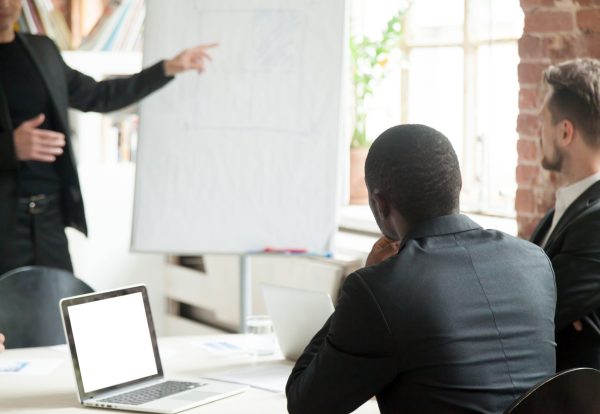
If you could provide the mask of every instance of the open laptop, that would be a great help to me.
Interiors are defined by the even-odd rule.
[[[333,304],[330,295],[324,292],[306,290],[265,284],[261,284],[263,295],[268,312],[273,322],[273,326],[283,355],[288,359],[293,361],[298,359],[312,338],[323,326],[334,310]]]
[[[248,387],[202,379],[198,381],[177,381],[164,378],[146,287],[141,285],[66,298],[60,302],[65,332],[74,368],[80,402],[86,406],[158,413],[175,413],[242,392]]]

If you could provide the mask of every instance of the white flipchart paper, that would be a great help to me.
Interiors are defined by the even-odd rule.
[[[135,250],[173,253],[248,252],[268,247],[305,249],[316,252],[329,251],[335,230],[339,187],[340,105],[344,36],[344,0],[148,0],[144,45],[145,65],[173,56],[183,48],[216,41],[220,45],[210,51],[212,59],[203,73],[185,73],[143,102],[137,168],[132,246]]]

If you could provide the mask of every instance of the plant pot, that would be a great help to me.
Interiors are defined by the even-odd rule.
[[[369,149],[365,147],[354,147],[350,149],[350,204],[362,204],[360,205],[368,204],[368,195],[364,177],[364,170],[365,162]]]

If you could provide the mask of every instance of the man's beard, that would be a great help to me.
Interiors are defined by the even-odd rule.
[[[561,171],[564,158],[562,152],[561,154],[560,150],[556,149],[555,151],[555,155],[554,159],[551,160],[544,156],[543,156],[541,164],[544,169],[551,171],[559,172]]]

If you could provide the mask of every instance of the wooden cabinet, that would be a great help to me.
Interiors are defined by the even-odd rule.
[[[204,271],[187,268],[176,264],[168,264],[166,268],[166,277],[165,290],[168,304],[167,309],[168,318],[175,317],[197,324],[203,324],[228,331],[238,331],[240,327],[240,300],[241,296],[240,285],[240,255],[204,255]],[[345,259],[275,255],[256,255],[251,258],[251,281],[250,286],[251,314],[266,314],[260,286],[263,283],[327,292],[336,301],[343,278],[361,265],[361,261],[357,259]],[[187,326],[192,334],[194,328],[194,324]]]

